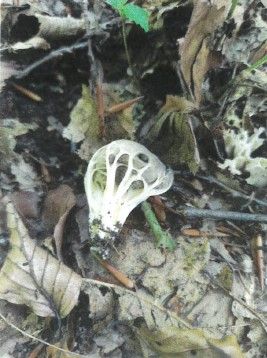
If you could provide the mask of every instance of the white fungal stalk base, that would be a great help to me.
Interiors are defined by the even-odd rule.
[[[113,238],[115,232],[119,231],[131,211],[139,204],[152,195],[158,195],[166,191],[171,187],[173,180],[173,172],[164,165],[158,158],[142,145],[129,140],[117,140],[101,148],[94,154],[89,163],[85,178],[85,189],[89,205],[89,224],[92,238],[97,237],[101,239]]]

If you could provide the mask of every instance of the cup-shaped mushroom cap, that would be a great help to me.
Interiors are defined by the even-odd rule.
[[[173,182],[173,173],[171,169],[167,169],[163,163],[152,153],[142,145],[133,141],[127,140],[116,140],[101,148],[94,154],[89,163],[85,178],[85,189],[89,206],[89,224],[92,237],[97,236],[103,239],[110,237],[121,228],[130,212],[139,204],[150,196],[161,194],[169,189]]]

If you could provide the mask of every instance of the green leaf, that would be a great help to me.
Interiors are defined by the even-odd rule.
[[[138,6],[131,3],[129,4],[127,4],[121,8],[121,11],[124,16],[128,19],[132,21],[136,24],[142,27],[144,31],[148,32],[149,30],[149,15],[147,11]]]
[[[125,5],[128,0],[106,0],[106,3],[110,5],[114,8],[120,12],[121,8]]]

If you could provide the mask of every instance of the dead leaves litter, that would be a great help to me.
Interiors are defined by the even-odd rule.
[[[194,7],[187,33],[183,39],[180,39],[179,50],[181,58],[180,62],[182,74],[190,92],[195,100],[197,105],[199,105],[202,99],[201,88],[204,77],[209,68],[216,64],[216,57],[211,52],[208,47],[208,40],[210,36],[224,21],[228,13],[230,5],[230,1],[225,0],[207,2],[205,1],[194,1]]]
[[[187,353],[193,350],[201,353],[200,358],[204,351],[205,357],[231,356],[231,358],[240,358],[244,357],[235,336],[227,336],[222,339],[215,339],[201,329],[184,329],[173,326],[172,327],[168,327],[161,331],[155,332],[151,332],[147,329],[141,328],[138,332],[140,339],[145,340],[156,352],[160,353],[160,357],[171,357],[174,355],[177,357],[188,357]]]
[[[10,249],[0,272],[0,298],[16,304],[24,304],[30,307],[38,316],[54,316],[58,314],[62,317],[66,317],[77,303],[80,291],[82,281],[81,277],[69,268],[57,260],[45,250],[38,246],[36,242],[29,237],[28,232],[11,201],[6,198],[2,200],[6,203],[7,221],[7,225],[10,236]]]

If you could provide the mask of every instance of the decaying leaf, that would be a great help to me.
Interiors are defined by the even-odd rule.
[[[75,143],[83,142],[81,147],[78,151],[78,153],[82,159],[89,160],[92,155],[102,144],[100,140],[100,130],[99,119],[97,111],[97,107],[95,101],[91,95],[89,89],[86,85],[82,85],[82,96],[72,110],[70,116],[70,122],[67,127],[63,131],[63,137],[64,137]]]
[[[63,137],[64,137],[77,144],[87,138],[92,141],[97,139],[99,135],[99,122],[96,105],[94,100],[91,95],[89,89],[86,85],[82,85],[82,95],[75,106],[72,110],[70,114],[70,122],[67,127],[63,131]]]
[[[156,352],[160,353],[160,357],[170,357],[174,355],[177,357],[187,357],[187,353],[193,350],[201,353],[202,357],[204,352],[205,357],[223,357],[240,358],[244,357],[235,336],[227,336],[222,339],[216,339],[211,337],[201,329],[184,329],[173,326],[157,332],[152,332],[142,327],[138,332],[139,337],[146,341]]]
[[[16,182],[18,182],[20,190],[27,191],[33,191],[36,187],[40,186],[40,182],[37,176],[37,174],[31,164],[27,163],[23,158],[22,156],[18,156],[11,165],[11,172],[15,177]]]
[[[122,84],[117,85],[110,83],[104,83],[104,96],[105,106],[107,113],[107,118],[111,117],[107,124],[108,126],[107,135],[110,140],[121,138],[130,139],[134,139],[134,135],[137,127],[133,117],[133,110],[135,103],[142,99],[140,96],[136,98],[125,101],[124,95],[125,89]]]
[[[0,92],[1,92],[5,84],[5,80],[9,79],[12,76],[17,72],[16,64],[12,61],[6,62],[2,60],[1,61],[1,69],[0,86]],[[0,148],[0,153],[1,151],[1,146]]]
[[[37,192],[21,191],[16,191],[11,194],[11,199],[19,215],[23,218],[37,218],[39,213],[38,206],[38,205],[40,198]]]
[[[201,86],[205,75],[208,69],[216,62],[214,56],[208,48],[208,40],[210,36],[224,21],[228,13],[231,3],[231,2],[227,0],[213,1],[208,2],[204,1],[194,1],[194,7],[187,33],[186,33],[185,38],[180,40],[179,48],[181,69],[184,79],[188,87],[195,98],[197,105],[201,102],[202,95],[201,94]]]
[[[48,230],[52,230],[58,222],[60,218],[74,206],[76,202],[76,199],[72,189],[68,185],[62,184],[55,189],[49,191],[45,199],[42,217],[44,223]]]
[[[38,36],[35,36],[24,42],[18,42],[14,44],[10,47],[10,50],[15,51],[33,49],[38,49],[47,50],[51,47],[50,46],[47,41],[43,38]]]
[[[63,236],[65,224],[70,211],[76,203],[76,199],[72,189],[67,185],[62,184],[57,188],[49,192],[46,198],[44,203],[43,220],[47,228],[51,230],[54,229],[54,236],[57,252],[57,256],[62,262],[63,260],[61,249],[63,241]]]
[[[77,19],[70,16],[66,17],[62,17],[50,16],[39,14],[34,14],[37,18],[40,25],[39,29],[38,36],[42,37],[46,39],[57,39],[71,36],[75,36],[81,34],[85,31],[85,23],[84,19]]]
[[[174,96],[167,96],[166,103],[159,112],[159,116],[154,125],[151,129],[148,135],[149,140],[152,142],[152,150],[160,156],[165,163],[172,166],[185,165],[194,173],[197,171],[199,163],[199,155],[196,141],[191,124],[190,118],[188,114],[194,107],[192,103],[183,98]],[[158,145],[159,141],[161,145]]]
[[[247,3],[243,1],[237,1],[235,9],[231,17],[231,21],[235,24],[232,27],[231,36],[225,36],[224,40],[221,47],[222,52],[226,57],[229,62],[241,62],[246,64],[253,63],[255,59],[254,55],[258,52],[259,48],[262,46],[266,49],[267,29],[264,15],[266,4],[263,4],[263,1],[255,5],[257,6],[251,6]]]
[[[9,167],[11,161],[17,156],[13,151],[16,145],[16,137],[25,134],[30,130],[34,130],[38,128],[36,124],[21,123],[18,119],[2,119],[0,123],[0,169],[3,170],[8,165]]]
[[[181,3],[181,0],[174,1],[172,0],[156,0],[150,1],[151,0],[147,0],[143,1],[142,7],[147,9],[149,11],[150,15],[150,25],[152,29],[158,29],[162,28],[163,24],[163,15],[172,10],[178,8],[180,3]]]
[[[24,304],[30,307],[38,316],[54,316],[58,313],[61,317],[66,317],[77,303],[82,281],[81,277],[69,268],[55,259],[45,250],[38,246],[36,242],[29,237],[28,232],[12,203],[8,198],[2,200],[6,206],[7,218],[7,225],[10,236],[10,249],[0,272],[0,298],[16,304]]]

